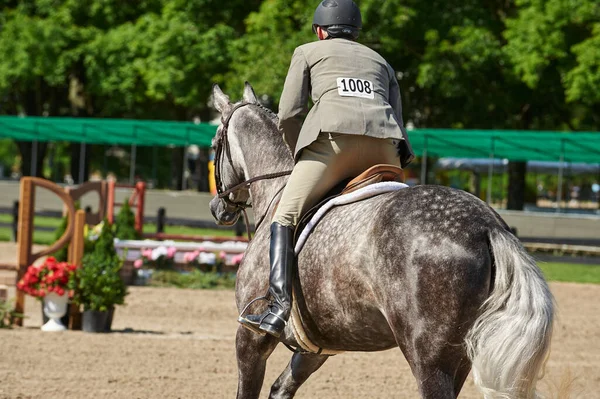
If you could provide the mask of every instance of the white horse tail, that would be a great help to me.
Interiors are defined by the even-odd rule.
[[[495,230],[490,232],[489,236],[494,262],[495,275],[492,292],[482,307],[482,313],[477,319],[465,339],[475,382],[486,398],[537,398],[535,387],[538,379],[542,377],[543,369],[550,347],[554,313],[554,300],[547,284],[534,259],[529,255],[515,236],[505,230]]]

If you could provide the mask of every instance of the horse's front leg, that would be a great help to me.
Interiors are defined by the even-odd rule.
[[[276,399],[293,398],[296,392],[303,383],[308,379],[311,374],[320,368],[329,356],[324,355],[295,353],[286,368],[272,386],[269,398]]]
[[[251,331],[239,325],[237,332],[236,339],[236,349],[238,368],[238,384],[237,399],[253,399],[259,397],[260,392],[264,378],[266,366],[266,361],[278,344],[278,340],[269,335],[262,336]]]

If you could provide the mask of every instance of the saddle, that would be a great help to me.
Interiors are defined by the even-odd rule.
[[[404,183],[405,179],[403,170],[399,167],[387,164],[379,164],[371,167],[366,170],[358,176],[349,181],[345,186],[341,192],[341,194],[346,194],[357,190],[370,184],[386,181],[395,181]]]
[[[330,200],[338,196],[351,193],[369,185],[386,181],[394,181],[404,183],[405,179],[404,172],[400,167],[388,164],[378,164],[369,168],[354,178],[344,180],[329,191],[321,201],[310,209],[301,217],[295,232],[296,239],[313,216],[319,209],[323,205]]]

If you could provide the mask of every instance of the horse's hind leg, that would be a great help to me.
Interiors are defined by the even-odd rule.
[[[396,333],[397,341],[411,368],[417,382],[419,391],[423,399],[453,399],[458,396],[470,371],[471,365],[466,353],[466,349],[461,341],[462,335],[458,330],[441,326],[433,326],[438,328],[431,328],[407,335]],[[425,325],[425,322],[415,322],[415,324]],[[403,331],[399,328],[397,332]]]
[[[454,376],[448,374],[441,369],[436,367],[430,368],[421,368],[416,372],[414,373],[417,380],[421,397],[425,399],[455,399],[459,393],[454,390],[455,385]]]
[[[272,353],[278,342],[275,338],[268,335],[262,336],[250,331],[239,325],[236,337],[236,349],[238,368],[238,384],[237,399],[254,399],[259,397],[265,373],[267,359]]]
[[[292,398],[301,385],[305,382],[312,373],[319,369],[329,356],[313,354],[307,354],[295,353],[286,368],[272,386],[269,398],[274,399]]]

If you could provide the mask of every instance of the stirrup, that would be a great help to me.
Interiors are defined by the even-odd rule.
[[[266,332],[256,327],[251,323],[244,317],[243,316],[239,316],[237,320],[243,327],[257,334],[262,336],[266,335]]]
[[[249,302],[243,309],[240,313],[238,318],[242,318],[244,314],[245,314],[247,310],[253,303],[257,301],[262,300],[269,302],[271,302],[268,295],[263,296],[259,297],[258,297]]]
[[[256,301],[262,300],[270,302],[268,296],[261,296],[263,297],[258,297],[254,299],[245,306],[239,315],[237,321],[245,328],[249,330],[262,336],[266,335],[266,332],[259,329],[258,326],[254,326],[250,321],[246,319],[244,315],[249,307]]]

